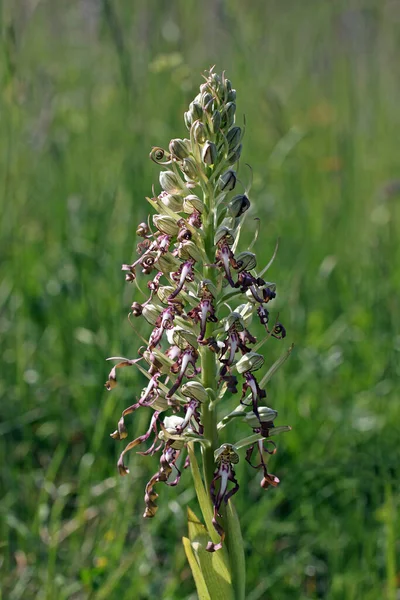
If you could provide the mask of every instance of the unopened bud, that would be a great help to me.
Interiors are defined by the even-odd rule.
[[[174,236],[178,234],[179,228],[176,221],[173,217],[161,215],[153,215],[153,221],[154,225],[160,232],[164,234]]]
[[[194,347],[198,347],[197,336],[194,332],[180,327],[175,327],[167,332],[167,336],[168,340],[182,350],[187,348],[188,344]]]
[[[142,309],[142,313],[144,317],[148,323],[154,326],[156,322],[162,311],[161,307],[157,307],[157,306],[151,303],[149,303],[144,305]]]
[[[183,205],[183,209],[187,214],[191,214],[195,210],[202,214],[204,210],[204,204],[202,200],[195,195],[189,195],[184,198]]]
[[[264,362],[264,357],[256,352],[250,352],[245,354],[244,354],[236,364],[236,368],[239,373],[243,373],[248,372],[255,371],[259,369],[263,366]]]
[[[166,396],[159,395],[152,401],[151,405],[154,410],[159,411],[164,411],[168,409],[169,405],[168,400],[164,397]]]
[[[231,89],[228,93],[227,100],[230,102],[234,102],[236,99],[236,91],[235,89]]]
[[[192,123],[192,119],[191,115],[189,111],[188,111],[184,113],[184,120],[185,126],[186,126],[188,130],[190,130]]]
[[[198,144],[202,144],[206,141],[207,137],[207,130],[205,126],[201,121],[197,120],[193,124],[191,129],[194,139]]]
[[[181,386],[181,391],[184,396],[194,399],[202,403],[208,401],[208,394],[206,390],[201,383],[194,381],[190,381]]]
[[[209,103],[213,101],[213,96],[208,92],[205,92],[201,94],[201,104],[204,109],[205,109],[211,104]]]
[[[189,111],[191,122],[192,123],[199,119],[202,120],[203,115],[203,111],[202,107],[198,102],[194,101],[190,103],[189,107]]]
[[[245,212],[247,211],[250,206],[250,201],[246,195],[237,195],[233,197],[228,206],[228,209],[231,215],[236,218],[241,216]]]
[[[169,146],[169,150],[172,155],[177,158],[181,160],[189,156],[190,152],[190,141],[185,139],[185,140],[177,138],[170,141]]]
[[[228,160],[229,164],[233,165],[234,164],[238,161],[241,155],[242,149],[242,144],[240,144],[236,149],[235,151],[231,153],[228,157]]]
[[[225,331],[229,331],[233,326],[238,332],[243,331],[244,327],[244,322],[242,317],[240,313],[233,311],[226,317],[225,322]]]
[[[207,141],[204,146],[203,148],[202,155],[202,159],[205,164],[210,165],[214,165],[217,160],[218,156],[216,145],[213,142]]]
[[[230,169],[220,176],[218,182],[218,186],[220,191],[224,191],[226,192],[231,191],[235,188],[236,182],[236,174],[234,170]]]
[[[221,123],[221,115],[219,110],[215,110],[212,116],[212,127],[213,133],[218,133],[219,129],[220,131]]]
[[[182,197],[177,195],[167,194],[164,193],[164,195],[160,194],[158,198],[160,204],[160,202],[174,212],[178,212],[182,211],[183,202]]]
[[[237,148],[240,143],[241,137],[241,128],[239,127],[232,127],[228,132],[226,137],[229,147],[229,151],[232,152]]]
[[[179,258],[186,260],[190,258],[197,262],[202,262],[202,255],[198,247],[193,241],[189,240],[190,241],[183,241],[180,245],[178,250],[178,254]]]
[[[234,238],[233,233],[228,227],[224,226],[220,226],[217,230],[214,237],[214,244],[216,245],[222,240],[224,240],[228,246],[232,246],[234,242]]]
[[[235,120],[235,118],[236,106],[234,102],[228,102],[225,107],[225,109],[223,113],[222,112],[221,123],[221,128],[225,129],[229,129],[233,124]],[[229,136],[229,131],[228,134]]]
[[[257,263],[256,255],[247,251],[239,253],[236,257],[237,270],[242,271],[244,270],[249,271],[255,268]]]
[[[264,406],[258,408],[258,417],[254,412],[250,412],[246,414],[245,418],[245,422],[251,427],[255,429],[260,427],[260,423],[266,423],[273,422],[277,416],[278,412],[271,408]]]
[[[189,180],[197,180],[198,178],[198,172],[196,162],[191,157],[183,159],[181,166],[181,170]]]
[[[174,291],[175,291],[175,287],[171,286],[160,286],[158,290],[157,291],[157,295],[160,301],[164,304],[168,304],[169,302],[169,298]],[[177,297],[178,299],[180,296],[181,292],[180,292]]]
[[[160,174],[159,179],[161,187],[169,194],[180,194],[186,189],[183,182],[174,172],[170,171],[162,171]]]

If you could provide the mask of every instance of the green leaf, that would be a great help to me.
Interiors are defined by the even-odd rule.
[[[209,540],[209,535],[204,525],[200,522],[195,514],[188,508],[188,521],[189,537],[191,542],[191,546],[196,558],[208,590],[211,600],[234,600],[231,575],[227,566],[226,551],[222,550],[211,553],[206,551],[206,547]]]
[[[219,541],[219,537],[212,524],[213,512],[210,498],[205,489],[197,461],[192,443],[188,443],[188,451],[190,460],[190,464],[194,482],[196,493],[201,511],[210,537],[215,544]]]
[[[212,600],[208,591],[207,586],[205,582],[204,577],[194,554],[191,543],[189,539],[183,536],[182,540],[184,548],[193,576],[198,594],[199,600]]]
[[[245,564],[244,547],[240,524],[233,502],[230,500],[226,508],[227,530],[226,543],[228,548],[233,587],[235,591],[235,600],[245,600],[246,568]]]

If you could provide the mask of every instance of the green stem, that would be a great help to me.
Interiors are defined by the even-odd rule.
[[[203,457],[203,468],[206,487],[209,491],[215,468],[214,452],[218,445],[218,438],[216,418],[213,401],[211,398],[208,403],[203,403],[202,408],[202,422],[204,429],[204,436],[212,442],[209,447],[202,449]],[[200,348],[202,376],[202,383],[204,387],[216,392],[217,388],[217,372],[216,355],[206,345]],[[205,245],[205,249],[208,259],[212,261],[214,258],[213,254],[214,238],[214,199],[212,195],[204,195],[204,200],[207,210],[207,217],[204,223]],[[214,283],[216,279],[215,268],[205,265],[203,266],[203,277],[210,280]],[[206,337],[212,336],[214,327],[214,323],[207,323]]]

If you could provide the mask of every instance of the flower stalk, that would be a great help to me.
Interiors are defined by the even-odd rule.
[[[277,411],[265,405],[266,395],[265,382],[257,375],[266,360],[259,352],[262,345],[250,331],[253,318],[265,328],[268,338],[284,339],[286,332],[282,324],[271,320],[267,308],[276,296],[276,285],[263,279],[266,268],[257,271],[257,257],[250,249],[238,251],[242,226],[251,206],[248,193],[241,190],[237,170],[245,129],[235,124],[236,92],[224,74],[218,75],[211,68],[184,117],[190,137],[172,139],[167,150],[157,147],[151,151],[150,158],[162,168],[159,179],[162,190],[158,195],[146,199],[156,212],[148,222],[139,224],[137,234],[140,239],[137,248],[138,257],[130,264],[121,265],[127,282],[135,282],[138,277],[146,276],[150,296],[143,302],[133,301],[130,317],[145,319],[152,329],[137,359],[120,358],[111,371],[106,386],[111,391],[117,384],[117,369],[136,365],[148,381],[134,403],[123,411],[116,430],[110,435],[119,442],[129,436],[125,418],[139,409],[149,411],[149,425],[145,433],[133,439],[121,452],[117,467],[121,475],[129,474],[125,461],[126,454],[135,447],[151,443],[140,455],[160,453],[160,468],[150,479],[145,490],[145,519],[156,515],[161,483],[171,486],[178,485],[182,474],[181,454],[186,457],[182,468],[190,466],[205,526],[191,515],[188,529],[204,540],[204,545],[185,538],[184,545],[201,597],[213,598],[213,587],[220,576],[217,569],[211,582],[209,569],[203,569],[205,552],[218,553],[228,574],[229,598],[244,599],[244,557],[239,524],[231,499],[241,489],[235,474],[235,464],[244,459],[252,468],[263,471],[260,486],[264,489],[277,486],[280,479],[267,471],[268,458],[277,451],[271,436],[291,428],[287,426],[274,427]],[[221,431],[237,419],[248,427],[248,436],[233,443],[221,443]],[[202,469],[199,469],[193,446],[194,441],[200,444]],[[282,363],[282,358],[270,368],[265,377],[270,377]],[[239,403],[234,411],[228,412],[234,396]]]

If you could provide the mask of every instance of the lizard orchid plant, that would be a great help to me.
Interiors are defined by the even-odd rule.
[[[130,317],[142,317],[153,329],[136,359],[117,358],[106,383],[107,390],[112,390],[117,384],[117,369],[135,365],[148,380],[134,404],[123,410],[116,429],[111,435],[117,442],[128,438],[126,417],[139,409],[149,410],[148,430],[128,443],[119,455],[118,468],[120,475],[127,475],[126,454],[136,447],[147,445],[139,454],[160,455],[159,468],[146,485],[144,518],[156,516],[158,499],[163,484],[174,486],[179,484],[182,470],[190,466],[205,525],[189,510],[189,538],[182,539],[200,598],[244,599],[245,595],[245,564],[239,521],[230,499],[240,490],[234,469],[239,460],[246,460],[252,468],[260,471],[260,486],[265,489],[277,486],[280,480],[267,469],[268,457],[277,450],[273,439],[276,434],[291,429],[287,426],[275,426],[277,411],[265,405],[267,382],[289,355],[291,346],[262,378],[258,374],[264,363],[260,348],[268,338],[283,339],[286,334],[284,325],[270,318],[269,306],[276,296],[276,285],[263,278],[272,261],[258,271],[256,255],[251,250],[239,251],[240,234],[250,206],[248,194],[235,189],[238,183],[236,168],[241,154],[244,129],[235,124],[236,92],[224,74],[218,75],[211,69],[205,76],[199,92],[183,116],[189,133],[187,139],[172,139],[167,149],[154,147],[149,156],[162,169],[159,179],[162,191],[147,200],[155,211],[150,221],[138,225],[137,260],[122,266],[127,282],[136,282],[140,274],[147,276],[148,298],[142,302],[132,302]],[[238,418],[248,425],[248,437],[232,443],[221,443],[222,431]],[[259,342],[249,330],[253,319],[259,321],[265,330],[265,338]],[[238,398],[236,409],[228,411],[235,394]],[[201,456],[193,451],[196,443],[201,447]]]

